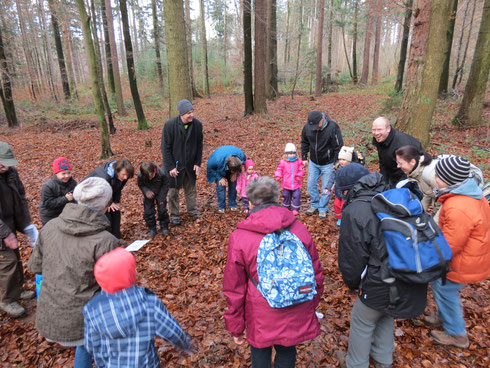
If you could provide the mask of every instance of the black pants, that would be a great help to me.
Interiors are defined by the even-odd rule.
[[[116,238],[121,239],[121,232],[120,228],[121,218],[121,211],[109,211],[105,213],[106,216],[110,222],[110,226],[108,230],[111,234],[113,234]]]
[[[154,198],[150,199],[145,196],[144,199],[144,219],[146,224],[149,229],[156,228],[155,211],[155,204],[157,209],[157,219],[159,222],[161,228],[168,228],[169,221],[169,217],[167,209],[167,200],[168,186],[162,186],[159,192],[155,194]]]
[[[276,352],[274,363],[274,368],[294,368],[296,359],[296,346],[291,346],[287,347],[280,345],[273,345]],[[251,345],[251,352],[252,368],[271,368],[271,361],[272,347],[260,348],[256,348]]]

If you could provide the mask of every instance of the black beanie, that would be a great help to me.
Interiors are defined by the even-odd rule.
[[[448,185],[452,185],[463,182],[465,180],[470,176],[470,162],[464,158],[459,156],[448,156],[450,157],[443,158],[438,161],[435,168],[435,171],[438,177]]]
[[[312,125],[318,125],[323,117],[323,113],[322,112],[317,110],[312,110],[314,111],[310,111],[308,115],[308,120],[307,122]]]
[[[356,163],[352,163],[340,168],[336,174],[335,183],[336,189],[341,191],[348,190],[352,189],[355,183],[364,176],[370,174],[369,170],[364,166],[360,164]]]

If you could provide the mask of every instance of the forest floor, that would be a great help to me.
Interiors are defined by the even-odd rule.
[[[183,226],[171,228],[170,236],[159,235],[137,252],[138,285],[150,288],[162,299],[169,310],[193,339],[196,349],[194,354],[186,355],[174,349],[160,338],[155,342],[164,367],[243,367],[251,365],[248,344],[238,347],[224,327],[223,314],[227,305],[221,291],[228,237],[245,215],[238,212],[215,213],[216,199],[212,198],[211,206],[205,205],[215,192],[215,187],[205,182],[205,165],[210,154],[219,146],[232,144],[239,147],[253,160],[258,174],[272,176],[283,154],[286,142],[294,142],[299,148],[301,131],[309,111],[315,108],[324,111],[340,125],[346,145],[354,145],[366,155],[368,168],[377,170],[377,154],[371,143],[371,123],[380,113],[387,99],[384,93],[350,91],[313,98],[304,96],[282,97],[268,104],[269,113],[262,116],[242,116],[243,99],[241,95],[214,96],[210,99],[195,100],[195,116],[203,122],[204,139],[203,170],[198,180],[198,203],[203,216],[194,222],[183,216]],[[41,223],[38,214],[41,186],[51,175],[51,161],[62,154],[71,160],[74,178],[79,181],[101,164],[99,136],[96,120],[90,118],[39,120],[25,125],[22,130],[9,130],[4,126],[0,127],[0,139],[12,145],[19,163],[18,168],[26,189],[33,221],[40,229]],[[490,367],[490,280],[466,287],[462,292],[466,324],[471,344],[467,350],[440,346],[434,343],[429,336],[430,328],[410,320],[396,320],[395,325],[395,340],[394,367]],[[304,213],[308,206],[305,184],[302,189],[302,211],[298,217],[307,227],[315,240],[325,275],[325,289],[318,310],[326,316],[321,322],[322,335],[298,347],[297,367],[333,367],[338,364],[332,356],[335,350],[347,348],[350,313],[356,295],[343,284],[337,263],[338,228],[332,212],[324,222],[316,216],[307,217]],[[35,300],[27,305],[27,316],[15,320],[0,312],[0,367],[68,367],[73,365],[74,350],[49,343],[37,333],[35,326]],[[432,130],[431,146],[425,148],[432,154],[453,153],[465,156],[483,169],[487,180],[490,176],[490,141],[488,125],[461,131],[449,125],[450,118],[455,115],[459,99],[449,99],[438,104]],[[140,161],[149,160],[161,164],[160,146],[162,126],[169,112],[155,109],[146,112],[148,120],[154,122],[149,130],[137,132],[135,120],[115,118],[117,133],[110,138],[115,159],[128,158],[138,169]],[[142,195],[133,178],[123,190],[122,235],[127,242],[145,238],[146,230],[143,220]],[[24,268],[31,251],[21,235]],[[26,270],[27,288],[34,289],[34,275]],[[490,119],[488,107],[485,111],[487,124]]]

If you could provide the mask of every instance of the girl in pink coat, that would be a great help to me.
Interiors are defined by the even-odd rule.
[[[287,143],[285,149],[285,159],[280,161],[280,163],[275,173],[275,180],[282,180],[281,184],[283,189],[282,195],[283,197],[283,206],[287,208],[291,207],[295,216],[299,214],[301,196],[300,189],[302,185],[302,179],[305,174],[304,166],[302,160],[297,157],[296,146],[292,143]]]
[[[256,179],[260,176],[255,172],[254,167],[254,162],[251,160],[245,160],[245,171],[238,177],[237,181],[236,190],[242,201],[244,209],[244,213],[249,213],[249,202],[246,194],[246,190],[248,185],[251,181]]]

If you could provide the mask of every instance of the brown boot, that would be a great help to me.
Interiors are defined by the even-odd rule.
[[[444,345],[450,345],[465,349],[469,347],[469,340],[467,334],[459,336],[450,335],[444,331],[431,331],[430,335],[431,335],[434,340],[438,343]]]
[[[435,314],[429,314],[423,316],[422,320],[425,324],[433,327],[437,327],[442,326],[442,322],[439,317]]]

